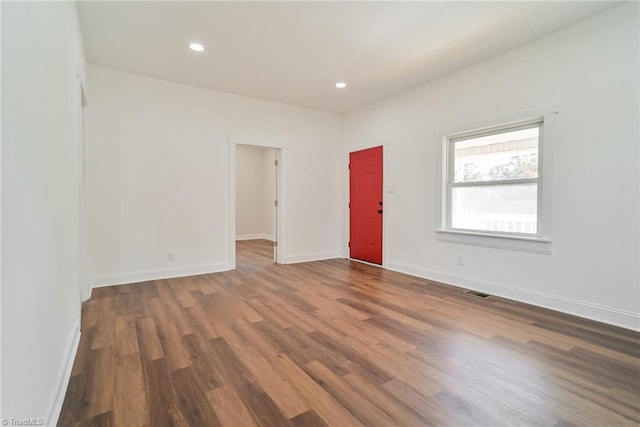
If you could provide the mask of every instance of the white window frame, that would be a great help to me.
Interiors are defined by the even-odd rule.
[[[506,117],[458,126],[439,131],[436,136],[438,148],[437,184],[438,190],[436,237],[440,241],[550,254],[551,250],[551,214],[553,195],[553,151],[555,127],[555,120],[558,108],[547,108],[541,110],[519,113]],[[453,146],[455,141],[529,127],[539,122],[540,130],[538,148],[538,177],[529,179],[457,184],[453,182]],[[537,215],[537,234],[486,231],[451,228],[451,194],[454,187],[513,184],[535,182],[538,186]]]

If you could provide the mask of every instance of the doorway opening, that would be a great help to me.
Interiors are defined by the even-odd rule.
[[[237,143],[232,146],[234,152],[233,171],[234,184],[231,192],[234,196],[233,208],[235,224],[232,228],[233,236],[233,252],[234,264],[232,268],[236,266],[254,268],[264,267],[279,263],[281,258],[279,244],[280,226],[281,160],[281,149],[275,147]]]

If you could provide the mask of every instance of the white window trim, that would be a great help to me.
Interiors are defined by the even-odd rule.
[[[441,130],[436,133],[437,151],[436,180],[437,184],[436,223],[436,240],[454,243],[549,254],[551,253],[553,184],[553,151],[555,131],[555,119],[558,112],[557,106],[514,114],[495,119],[461,125]],[[538,191],[540,195],[538,202],[538,231],[537,235],[495,233],[482,231],[451,229],[448,223],[449,218],[447,174],[450,167],[449,139],[472,135],[481,132],[485,129],[497,129],[537,121],[542,121],[539,149],[539,170]]]

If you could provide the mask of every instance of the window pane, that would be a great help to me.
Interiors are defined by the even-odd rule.
[[[451,203],[452,221],[451,228],[485,231],[509,232],[516,233],[537,234],[537,183],[528,184],[499,185],[466,187],[453,187]]]
[[[538,150],[539,126],[532,128],[505,132],[498,134],[478,137],[454,142],[454,182],[471,182],[536,178],[538,174]]]

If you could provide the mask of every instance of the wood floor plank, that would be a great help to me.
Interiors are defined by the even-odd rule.
[[[237,270],[233,271],[96,288],[82,309],[82,333],[58,425],[159,426],[347,426],[351,425],[410,426],[603,426],[638,427],[640,422],[640,333],[497,297],[478,299],[466,295],[462,289],[347,260],[335,259],[288,265],[274,265],[272,243],[265,241],[237,241]]]
[[[227,342],[238,352],[249,346],[254,348],[260,352],[264,357],[269,358],[280,353],[276,343],[271,342],[268,338],[252,325],[247,322],[243,319],[239,319],[230,327],[221,328],[222,334]]]
[[[475,407],[467,402],[462,398],[446,390],[443,390],[435,395],[433,401],[444,414],[444,418],[448,419],[455,418],[462,424],[471,424],[496,426],[501,425],[508,426],[512,424],[503,420],[500,422],[496,419],[492,418],[490,414],[482,408]]]
[[[339,377],[334,374],[319,362],[315,361],[304,366],[305,371],[319,384],[326,390],[344,407],[353,414],[366,426],[378,426],[383,427],[400,425],[385,412],[372,403],[356,389]]]
[[[279,355],[272,360],[272,364],[277,371],[283,376],[297,389],[299,394],[314,410],[325,423],[331,426],[337,425],[346,426],[364,426],[349,411],[319,385],[305,372],[285,355]]]
[[[88,367],[91,361],[91,354],[92,338],[96,328],[85,328],[81,334],[81,338],[76,355],[71,374],[73,376],[87,373]]]
[[[82,311],[81,327],[83,331],[90,328],[95,327],[98,317],[100,303],[100,300],[96,299],[91,299],[83,304]]]
[[[296,363],[302,365],[314,360],[315,360],[315,356],[311,350],[301,346],[297,346],[296,343],[285,331],[292,328],[288,327],[284,330],[279,328],[272,324],[263,321],[252,325],[258,331],[270,342],[276,347],[278,348],[278,353],[284,353]]]
[[[290,425],[289,420],[280,411],[275,403],[262,388],[250,372],[244,365],[233,350],[222,337],[209,341],[213,356],[216,358],[216,366],[219,367],[224,384],[232,386],[251,413],[254,419],[262,426],[285,426]]]
[[[391,395],[402,396],[403,403],[411,408],[426,420],[425,424],[431,426],[445,425],[451,421],[439,415],[438,411],[432,410],[433,406],[429,397],[425,396],[411,387],[411,386],[397,379],[394,379],[384,384],[381,387],[390,393]],[[452,419],[458,420],[457,416]]]
[[[186,367],[174,371],[170,373],[172,386],[176,390],[176,394],[181,414],[189,426],[209,426],[214,427],[222,425],[206,395],[206,391],[201,388],[201,384],[193,367]]]
[[[288,335],[296,347],[307,350],[312,355],[309,359],[318,361],[328,368],[338,376],[343,376],[351,372],[347,366],[348,361],[330,349],[324,347],[307,334],[294,328],[289,328],[284,331],[286,335]]]
[[[114,380],[115,376],[114,365],[114,351],[112,346],[93,350],[91,358],[92,362],[88,372],[88,376],[86,392],[86,403],[85,412],[82,418],[90,418],[104,413],[111,412],[114,393]]]
[[[526,418],[531,425],[551,425],[557,422],[557,417],[550,411],[541,411],[534,409],[544,406],[545,402],[538,397],[543,391],[535,386],[535,376],[529,376],[519,367],[506,364],[500,364],[500,357],[496,355],[497,362],[476,359],[471,351],[467,356],[453,360],[449,359],[447,367],[454,375],[449,374],[438,382],[440,388],[451,392],[470,404],[481,407],[508,424],[517,424]],[[426,365],[433,366],[441,373],[444,365],[440,359],[427,356],[415,350],[410,352],[408,356],[424,362]],[[489,402],[485,401],[488,394],[501,397]]]
[[[178,400],[177,392],[171,379],[168,368],[164,359],[160,358],[143,363],[146,390],[147,406],[149,409],[149,426],[189,426],[187,419],[183,415]]]
[[[134,294],[131,290],[131,285],[121,285],[119,289],[115,297],[114,304],[116,317],[121,316],[126,316],[135,314],[137,306],[136,299]],[[120,288],[125,288],[126,286],[126,291]]]
[[[117,357],[139,352],[138,341],[135,318],[132,314],[125,316],[118,316],[115,320],[115,352]]]
[[[258,299],[252,299],[248,301],[248,305],[264,319],[265,317],[269,319],[269,323],[273,323],[275,328],[276,327],[280,329],[293,326],[288,322],[273,309],[259,301]]]
[[[310,410],[310,406],[298,397],[297,393],[293,386],[281,376],[278,372],[274,371],[269,362],[259,353],[254,349],[250,347],[237,354],[238,356],[255,377],[267,394],[271,397],[285,417],[292,418],[305,412]]]
[[[154,319],[150,316],[140,319],[136,321],[137,333],[139,339],[139,347],[144,361],[151,361],[163,358],[164,354]]]
[[[240,426],[253,427],[258,426],[244,404],[240,399],[237,394],[231,386],[224,386],[208,392],[207,395],[214,410],[220,419],[221,425],[226,426]]]
[[[171,281],[166,282],[175,299],[177,300],[182,308],[186,308],[191,307],[195,305],[195,301],[193,297],[190,293],[188,289],[185,285],[185,280],[182,278],[178,278]]]
[[[195,326],[190,322],[188,315],[185,309],[176,306],[172,306],[167,308],[168,314],[168,319],[175,325],[179,335],[183,336],[193,334],[195,330]],[[187,309],[195,307],[193,306],[187,308]]]
[[[67,426],[72,426],[83,419],[84,404],[85,406],[84,398],[86,391],[88,376],[87,374],[79,374],[71,376],[57,425],[62,427]]]
[[[94,350],[111,346],[114,344],[115,334],[115,297],[109,297],[102,300],[101,299],[98,317],[98,323],[96,326],[96,331],[94,334],[91,348]]]
[[[214,322],[210,319],[200,305],[196,305],[186,309],[189,323],[193,326],[193,331],[208,340],[211,339],[220,337],[220,333],[216,330]]]
[[[116,357],[114,366],[115,372],[114,397],[113,401],[112,418],[113,425],[125,425],[133,427],[149,425],[149,416],[147,406],[146,390],[144,379],[144,375],[139,354],[137,353],[129,353]]]
[[[304,331],[305,333],[317,330],[310,322],[310,314],[294,306],[289,304],[278,295],[271,295],[271,302],[275,307],[280,316],[285,317],[289,323]]]
[[[309,334],[314,340],[326,348],[332,349],[334,353],[343,355],[347,366],[351,370],[355,370],[378,384],[382,384],[389,381],[394,378],[388,372],[381,367],[382,365],[373,362],[361,353],[357,351],[344,341],[339,341],[332,338],[319,331],[316,331]]]
[[[106,413],[101,414],[82,420],[75,424],[76,427],[110,427],[114,426],[111,411]]]
[[[189,277],[185,277],[179,278],[183,286],[184,290],[188,291],[189,292],[199,290],[199,286],[191,276],[187,276]]]
[[[192,279],[193,281],[196,285],[198,290],[202,292],[205,295],[209,295],[217,293],[218,291],[207,281],[205,276],[193,276]]]
[[[219,368],[217,368],[216,361],[210,353],[208,345],[208,340],[195,334],[184,336],[183,342],[198,378],[201,383],[201,387],[206,391],[212,390],[223,385],[221,372]]]
[[[374,403],[377,407],[381,408],[393,419],[396,424],[404,426],[418,426],[427,424],[425,419],[408,406],[388,392],[374,383],[357,373],[351,373],[343,377],[343,380],[356,390],[360,394],[366,397]]]
[[[153,283],[158,295],[158,297],[163,304],[164,305],[174,305],[179,304],[174,294],[169,286],[169,281],[165,280],[155,280]]]
[[[169,317],[171,308],[169,305],[163,308],[159,299],[152,299],[152,305],[154,313],[154,317],[157,329],[157,335],[162,346],[167,364],[171,371],[179,370],[190,366],[191,362],[182,342],[182,338],[175,324]]]
[[[321,418],[312,410],[310,410],[299,415],[291,419],[293,425],[296,427],[327,427],[327,424],[323,422]]]
[[[249,305],[247,303],[243,303],[240,310],[242,314],[243,317],[250,323],[254,323],[259,322],[264,320],[264,318]]]

